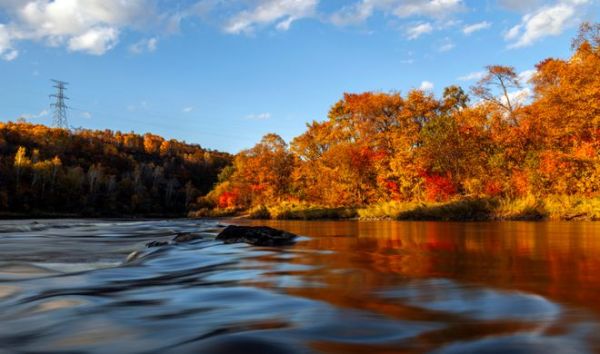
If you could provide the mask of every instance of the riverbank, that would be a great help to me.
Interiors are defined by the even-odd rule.
[[[468,221],[523,220],[531,221],[544,220],[565,220],[570,221],[579,220],[596,221],[600,220],[600,198],[587,198],[568,196],[553,196],[542,198],[529,197],[516,199],[476,198],[455,200],[444,202],[400,202],[396,201],[381,203],[364,207],[329,207],[299,203],[286,202],[269,206],[262,205],[249,210],[233,209],[204,209],[189,213],[188,217],[230,217],[234,216],[255,219],[297,220],[344,219],[377,220],[419,220],[442,221]]]
[[[185,218],[186,214],[121,214],[99,213],[58,213],[39,211],[32,212],[0,212],[0,220],[14,220],[37,219],[74,219],[78,218],[95,219],[125,219],[129,220],[142,219],[176,219]]]

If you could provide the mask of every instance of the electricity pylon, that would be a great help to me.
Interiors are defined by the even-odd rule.
[[[59,128],[68,129],[67,112],[68,107],[65,102],[69,98],[65,96],[66,86],[69,83],[58,80],[50,80],[54,83],[53,87],[57,89],[56,94],[49,95],[51,98],[55,98],[56,102],[50,105],[54,108],[53,123],[54,126]]]

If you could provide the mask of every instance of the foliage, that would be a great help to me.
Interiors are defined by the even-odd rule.
[[[204,149],[197,145],[191,145],[149,134],[144,135],[107,131],[80,130],[73,132],[34,124],[10,123],[0,123],[0,213],[59,213],[85,215],[182,215],[190,208],[197,208],[195,199],[211,190],[224,167],[230,164],[232,158],[227,154]]]
[[[325,121],[308,123],[307,130],[288,145],[278,136],[269,134],[256,146],[237,155],[232,166],[209,195],[209,199],[221,207],[248,209],[264,205],[272,217],[301,218],[312,210],[344,208],[358,209],[362,217],[370,218],[378,216],[427,219],[479,219],[487,217],[533,219],[548,217],[567,217],[550,196],[565,196],[593,202],[600,196],[600,35],[600,24],[584,24],[574,43],[572,58],[566,59],[547,59],[540,62],[530,82],[534,96],[527,100],[518,96],[524,86],[514,68],[500,65],[487,66],[487,73],[471,90],[479,100],[469,106],[470,97],[458,86],[447,87],[441,99],[420,90],[413,90],[404,95],[398,92],[346,94],[332,106]],[[569,202],[569,206],[578,210],[580,204]],[[596,211],[586,209],[586,215],[597,215]],[[597,204],[585,202],[589,208]]]

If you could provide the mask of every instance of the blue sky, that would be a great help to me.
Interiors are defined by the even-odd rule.
[[[408,90],[421,87],[439,94],[446,85],[459,84],[466,88],[473,84],[484,66],[492,64],[512,65],[526,76],[538,61],[547,57],[568,57],[571,40],[580,21],[598,21],[600,5],[598,0],[276,0],[128,0],[0,0],[0,120],[6,121],[24,117],[30,122],[50,124],[52,119],[50,110],[51,78],[69,81],[69,123],[74,127],[155,133],[216,149],[234,152],[253,146],[265,133],[276,132],[288,141],[304,131],[306,122],[325,119],[329,108],[345,92]]]

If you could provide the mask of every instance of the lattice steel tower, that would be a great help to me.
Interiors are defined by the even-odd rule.
[[[55,98],[56,102],[50,105],[54,108],[53,123],[54,126],[59,128],[68,129],[67,112],[68,107],[65,102],[69,98],[65,96],[67,82],[56,80],[50,80],[54,83],[53,87],[57,90],[55,94],[50,95],[51,98]]]

